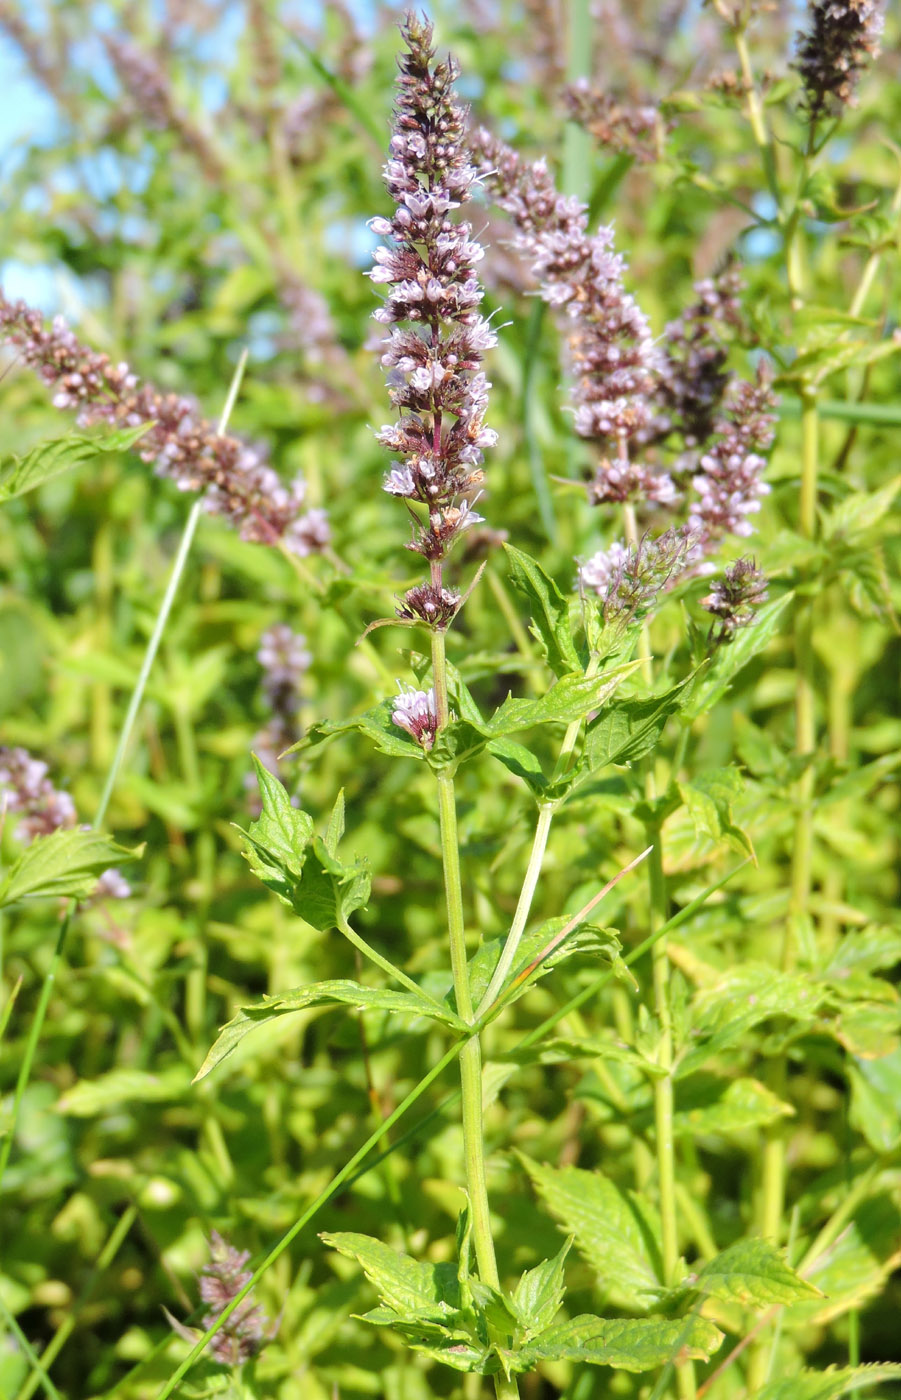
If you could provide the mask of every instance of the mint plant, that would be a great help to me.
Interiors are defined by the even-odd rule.
[[[42,13],[0,1],[0,26],[56,116],[54,139],[9,166],[3,242],[80,289],[72,322],[38,307],[16,260],[0,262],[1,411],[11,425],[0,471],[0,555],[11,571],[0,626],[12,664],[0,671],[4,1128],[0,1164],[10,1246],[0,1267],[0,1390],[13,1396],[309,1395],[651,1397],[837,1397],[901,1377],[892,1325],[899,1232],[897,809],[895,426],[898,181],[894,148],[875,140],[895,99],[890,14],[873,0],[809,4],[803,17],[730,2],[703,10],[528,5],[529,25],[490,5],[426,15],[330,6],[302,19],[280,4],[128,6]]]

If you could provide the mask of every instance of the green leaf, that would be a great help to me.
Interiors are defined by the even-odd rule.
[[[732,803],[742,795],[744,784],[740,771],[735,766],[699,773],[691,782],[679,783],[678,788],[699,837],[705,837],[717,844],[724,842],[741,854],[754,854],[750,837],[732,821]]]
[[[0,886],[0,908],[27,899],[64,897],[85,898],[93,892],[98,876],[109,868],[139,858],[144,848],[128,849],[96,831],[59,830],[46,836],[36,838],[23,852],[8,870]]]
[[[881,1154],[893,1153],[901,1144],[901,1049],[895,1049],[888,1054],[874,1059],[851,1059],[848,1068],[851,1091],[850,1121],[855,1128],[861,1132],[872,1149]]]
[[[261,817],[243,832],[249,844],[245,854],[251,867],[264,884],[297,914],[320,931],[342,926],[354,910],[367,904],[370,890],[370,878],[366,861],[344,864],[328,847],[337,845],[339,830],[343,830],[343,798],[339,799],[330,821],[327,842],[313,833],[313,822],[309,815],[292,806],[285,787],[254,757],[263,805]]]
[[[190,1078],[186,1067],[177,1064],[156,1074],[129,1068],[114,1069],[92,1080],[80,1080],[63,1094],[56,1104],[57,1112],[74,1117],[90,1117],[113,1110],[126,1103],[165,1102],[180,1099],[190,1089]]]
[[[460,1291],[456,1265],[450,1262],[431,1264],[418,1261],[389,1247],[378,1240],[362,1234],[340,1232],[321,1234],[323,1242],[359,1264],[369,1281],[375,1288],[384,1305],[400,1314],[411,1313],[440,1322],[452,1316],[460,1306]]]
[[[901,1211],[892,1188],[886,1188],[863,1202],[837,1238],[805,1272],[823,1296],[819,1299],[797,1302],[787,1308],[784,1314],[784,1327],[807,1329],[812,1323],[825,1324],[854,1308],[859,1308],[882,1291],[888,1278],[901,1262]]]
[[[793,1109],[757,1079],[745,1077],[727,1081],[711,1075],[698,1075],[691,1080],[680,1083],[673,1123],[673,1133],[694,1138],[708,1135],[729,1137],[733,1134],[774,1123],[781,1118],[793,1115]]]
[[[542,646],[551,670],[559,677],[582,669],[573,638],[569,617],[569,604],[554,582],[534,559],[511,545],[504,544],[510,566],[510,577],[514,586],[528,601],[531,617],[531,630]]]
[[[691,1289],[727,1302],[736,1302],[757,1308],[789,1303],[818,1295],[818,1290],[798,1275],[787,1263],[778,1249],[767,1240],[757,1238],[738,1241],[709,1261],[686,1283]]]
[[[719,701],[729,688],[736,675],[759,653],[767,646],[779,627],[783,613],[794,595],[789,592],[767,604],[759,611],[754,622],[739,631],[731,642],[720,647],[710,669],[693,691],[685,706],[685,721],[691,722],[710,709]]]
[[[527,1338],[549,1327],[561,1306],[565,1292],[564,1269],[566,1259],[573,1241],[568,1238],[557,1255],[524,1272],[512,1296],[512,1302],[518,1313]]]
[[[639,759],[653,751],[669,717],[683,707],[686,682],[664,693],[646,698],[630,698],[611,702],[588,727],[584,751],[580,767],[587,776],[611,764],[621,764]]]
[[[656,1212],[645,1197],[634,1192],[622,1190],[601,1173],[570,1166],[559,1168],[542,1165],[522,1156],[522,1161],[544,1203],[596,1273],[604,1299],[617,1306],[647,1312],[662,1289],[659,1249],[660,1225]]]
[[[823,533],[826,539],[843,538],[853,542],[858,540],[878,525],[891,510],[901,486],[901,476],[897,476],[886,485],[877,491],[856,492],[849,495],[824,516]]]
[[[689,1359],[706,1360],[720,1347],[723,1334],[708,1320],[695,1315],[676,1320],[648,1319],[605,1319],[583,1315],[548,1329],[521,1350],[520,1359],[526,1369],[542,1360],[571,1361],[608,1366],[632,1372],[640,1372],[655,1369],[672,1361],[676,1363]]]
[[[586,924],[574,930],[540,965],[536,972],[536,977],[545,975],[567,958],[577,953],[599,955],[614,962],[618,962],[621,945],[619,938],[612,930],[601,929],[591,924]],[[571,920],[570,915],[560,915],[544,922],[537,928],[525,934],[518,945],[515,962],[508,981],[512,982],[541,955],[553,939]],[[478,1005],[489,985],[499,961],[507,938],[502,936],[483,943],[468,962],[471,993],[474,1005]],[[523,984],[522,992],[528,988]]]
[[[441,1020],[450,1025],[458,1024],[450,1011],[443,1017],[439,1005],[414,993],[372,988],[347,980],[333,980],[294,989],[264,998],[259,1004],[240,1008],[236,1015],[224,1026],[195,1077],[195,1082],[203,1078],[234,1051],[247,1035],[264,1023],[275,1018],[320,1006],[343,1004],[362,1010],[368,1009]]]
[[[514,698],[508,697],[485,725],[483,731],[488,737],[500,737],[541,724],[555,722],[566,724],[583,717],[591,711],[600,708],[619,685],[642,664],[638,659],[622,664],[604,673],[589,678],[580,673],[561,677],[540,699]]]
[[[101,434],[89,435],[77,432],[41,443],[22,456],[12,455],[0,459],[0,504],[36,488],[51,479],[102,454],[128,450],[147,432],[149,425],[143,424],[136,428],[123,429]]]
[[[823,1372],[804,1370],[795,1375],[767,1383],[757,1392],[756,1400],[839,1400],[844,1395],[884,1381],[901,1380],[901,1363],[876,1363],[852,1368],[830,1368]]]
[[[249,864],[262,883],[275,892],[284,903],[293,908],[292,891],[302,872],[307,848],[313,834],[313,820],[308,814],[294,807],[283,784],[252,754],[262,802],[262,815],[245,830],[239,827],[249,844],[245,854]]]
[[[344,733],[359,732],[372,741],[378,750],[393,756],[424,760],[426,756],[425,750],[409,735],[392,722],[391,715],[396,707],[393,699],[386,699],[367,712],[342,720],[320,722],[309,727],[303,737],[285,752],[290,755],[329,741]]]
[[[489,753],[511,772],[522,779],[536,797],[540,798],[547,787],[547,780],[539,760],[528,748],[508,738],[492,740],[487,746]]]

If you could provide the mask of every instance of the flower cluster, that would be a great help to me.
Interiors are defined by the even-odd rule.
[[[698,536],[704,549],[719,542],[726,533],[747,536],[754,532],[748,516],[759,511],[762,497],[769,493],[770,487],[761,478],[767,462],[761,454],[772,444],[775,399],[766,373],[761,366],[756,384],[738,380],[728,391],[722,413],[714,425],[715,439],[700,456],[692,483],[698,497],[690,503],[688,525]]]
[[[312,655],[307,648],[305,636],[294,632],[285,624],[276,624],[264,631],[256,657],[264,671],[263,689],[270,716],[266,725],[255,737],[253,748],[263,765],[273,774],[278,774],[278,755],[295,743],[300,736],[296,713],[301,703],[300,692],[301,681],[312,661]]]
[[[544,160],[529,164],[484,129],[475,133],[471,141],[482,179],[515,228],[514,245],[529,262],[544,300],[563,315],[574,379],[573,401],[576,433],[614,451],[615,463],[605,456],[592,490],[594,501],[622,501],[638,495],[659,503],[672,503],[676,494],[670,477],[629,461],[628,442],[639,440],[650,419],[650,402],[661,358],[648,321],[624,285],[625,261],[613,248],[613,229],[603,226],[593,235],[589,235],[586,209],[577,200],[558,194]]]
[[[741,558],[726,569],[723,578],[713,581],[709,594],[701,602],[702,606],[717,619],[714,640],[717,644],[731,640],[737,630],[751,623],[756,612],[766,600],[768,595],[766,578],[753,559]]]
[[[438,725],[438,717],[435,691],[431,688],[426,692],[416,690],[403,686],[399,681],[399,693],[391,718],[393,723],[407,732],[425,749],[431,749],[434,743]]]
[[[717,275],[694,284],[695,301],[675,320],[667,325],[655,394],[658,411],[649,436],[657,441],[677,431],[688,449],[703,446],[713,434],[718,413],[731,377],[725,367],[729,355],[723,334],[727,329],[740,330],[744,326],[740,299],[743,283],[738,265],[730,260]]]
[[[62,828],[74,828],[77,820],[75,805],[69,793],[55,788],[48,776],[49,769],[47,763],[34,757],[25,748],[0,746],[0,798],[5,810],[22,815],[16,831],[19,838],[27,844],[36,838]]]
[[[208,512],[222,515],[238,528],[244,540],[266,543],[282,542],[301,557],[322,550],[330,538],[327,516],[320,510],[302,511],[306,484],[300,475],[286,487],[258,450],[231,435],[221,434],[199,415],[196,403],[188,397],[162,393],[148,383],[141,383],[126,363],[113,363],[107,355],[82,344],[60,316],[46,329],[40,313],[19,302],[9,302],[0,292],[0,343],[9,343],[48,386],[55,387],[54,407],[77,411],[79,426],[106,424],[117,429],[149,425],[137,448],[143,460],[154,463],[157,474],[172,479],[180,490],[205,491],[204,504]]]
[[[666,125],[658,107],[650,103],[639,105],[624,103],[609,93],[595,88],[584,78],[563,89],[563,100],[571,118],[585,128],[599,144],[616,152],[628,155],[640,162],[652,162],[660,157],[666,130]]]
[[[401,27],[407,51],[401,58],[394,127],[384,181],[396,205],[394,217],[372,219],[373,231],[392,242],[376,250],[372,280],[391,289],[374,318],[392,329],[383,343],[382,365],[388,370],[391,400],[400,413],[398,421],[381,429],[377,439],[397,456],[384,484],[389,493],[425,506],[426,522],[417,521],[411,547],[431,562],[433,585],[440,587],[441,562],[461,532],[481,520],[471,505],[481,486],[483,449],[494,444],[497,435],[483,425],[489,385],[479,366],[484,352],[496,343],[496,336],[478,310],[483,294],[474,269],[484,253],[467,222],[454,222],[450,213],[470,198],[475,175],[463,145],[465,111],[452,97],[457,68],[453,60],[435,62],[431,26],[408,13]]]
[[[655,539],[645,535],[635,547],[616,542],[606,551],[600,551],[580,565],[578,575],[580,590],[595,592],[602,601],[604,619],[607,624],[625,624],[645,616],[657,598],[685,569],[697,548],[697,542],[690,530],[684,528],[670,528]]]
[[[836,115],[846,106],[853,105],[859,73],[878,55],[884,23],[884,11],[881,0],[812,0],[808,7],[809,27],[798,35],[796,66],[801,75],[804,92],[804,102],[811,124],[823,116]]]
[[[26,844],[61,829],[72,829],[78,824],[75,805],[69,793],[56,788],[48,776],[48,764],[32,755],[25,748],[0,746],[0,815],[10,812],[19,815],[16,836]],[[117,869],[112,868],[102,873],[94,889],[94,898],[128,898],[132,889]]]
[[[129,39],[113,33],[106,33],[101,37],[129,105],[147,123],[160,130],[171,130],[182,146],[196,158],[208,179],[214,182],[220,181],[224,174],[223,165],[210,140],[177,101],[166,71],[153,53],[139,46]]]
[[[396,615],[405,621],[421,621],[432,627],[443,630],[449,626],[461,605],[461,595],[455,590],[429,584],[414,587],[409,590],[396,610]]]
[[[215,1230],[210,1237],[210,1260],[202,1269],[199,1281],[201,1299],[209,1310],[201,1319],[201,1327],[207,1331],[253,1275],[246,1267],[250,1252],[235,1250]],[[224,1365],[240,1366],[257,1354],[269,1336],[266,1315],[250,1293],[239,1305],[209,1343],[209,1349],[215,1360]]]

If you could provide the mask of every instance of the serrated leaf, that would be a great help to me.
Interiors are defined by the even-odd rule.
[[[587,924],[573,931],[540,965],[536,972],[536,978],[550,972],[563,961],[577,953],[600,955],[616,963],[622,944],[615,932]],[[554,938],[571,920],[570,915],[560,915],[544,922],[537,928],[526,933],[520,941],[508,981],[512,982],[538,959]],[[474,1005],[478,1005],[487,990],[504,948],[507,939],[502,936],[483,943],[468,962],[471,993]],[[527,991],[527,985],[523,985],[521,992]]]
[[[249,843],[245,855],[251,868],[261,881],[287,905],[292,906],[291,890],[301,876],[306,856],[306,849],[313,835],[313,820],[308,814],[293,806],[284,785],[252,754],[262,805],[261,816],[246,829],[238,827]]]
[[[901,1262],[901,1208],[890,1190],[883,1190],[862,1203],[833,1244],[828,1247],[805,1272],[808,1278],[822,1293],[822,1299],[794,1303],[784,1311],[784,1327],[808,1327],[811,1323],[826,1324],[854,1308],[858,1308],[880,1293],[888,1278]]]
[[[521,1350],[520,1361],[529,1367],[542,1360],[570,1361],[609,1366],[632,1372],[640,1372],[655,1369],[671,1361],[677,1363],[690,1359],[706,1360],[719,1348],[723,1335],[713,1323],[696,1315],[674,1320],[652,1319],[605,1319],[583,1315],[548,1329]]]
[[[384,1305],[401,1314],[414,1313],[440,1322],[452,1316],[459,1308],[460,1294],[456,1265],[450,1262],[434,1264],[422,1262],[392,1249],[375,1238],[356,1233],[339,1232],[321,1234],[323,1242],[359,1264],[369,1281],[375,1288]]]
[[[359,732],[374,743],[377,749],[392,756],[413,758],[422,761],[426,758],[425,750],[409,735],[392,722],[391,715],[396,706],[393,700],[387,699],[362,714],[338,721],[323,721],[309,727],[302,738],[284,753],[294,754],[330,741],[341,734]]]
[[[513,1304],[519,1314],[522,1327],[528,1337],[549,1327],[561,1306],[565,1292],[565,1261],[573,1241],[568,1238],[557,1255],[524,1272],[512,1296]]]
[[[500,762],[511,772],[522,779],[536,797],[540,798],[547,787],[547,780],[539,760],[528,748],[509,738],[491,740],[487,746],[488,752]]]
[[[825,517],[823,523],[823,533],[826,539],[842,537],[853,542],[864,536],[884,519],[891,509],[901,487],[901,476],[897,476],[878,491],[854,492],[837,504]]]
[[[195,1077],[195,1081],[203,1078],[234,1051],[244,1038],[263,1023],[272,1019],[318,1006],[343,1004],[363,1010],[367,1009],[441,1020],[450,1025],[458,1024],[451,1013],[443,1017],[439,1006],[425,997],[419,998],[413,993],[368,987],[349,980],[334,980],[315,984],[267,997],[256,1005],[244,1007],[223,1027]]]
[[[695,1076],[703,1082],[698,1085],[689,1081],[677,1094],[677,1105],[673,1121],[673,1130],[676,1135],[699,1136],[711,1135],[728,1137],[732,1134],[767,1125],[793,1114],[793,1109],[760,1081],[747,1077],[726,1081],[710,1076]]]
[[[691,782],[678,783],[679,792],[691,818],[698,836],[707,838],[715,843],[724,842],[741,854],[754,854],[750,836],[733,822],[732,813],[733,803],[743,794],[744,782],[738,768],[730,767],[698,773]]]
[[[313,832],[313,822],[309,815],[293,806],[283,785],[254,757],[263,807],[261,817],[244,832],[248,845],[245,854],[251,867],[264,884],[305,921],[322,931],[341,926],[354,910],[367,904],[370,890],[369,867],[365,861],[343,862],[329,848],[329,844]],[[329,841],[337,845],[339,827],[343,830],[343,804],[333,812],[329,830]]]
[[[149,425],[143,424],[138,427],[91,435],[75,432],[63,437],[45,441],[21,456],[13,455],[0,459],[0,504],[34,489],[70,469],[103,454],[128,450],[147,432]]]
[[[502,737],[529,728],[551,722],[567,724],[601,707],[620,684],[640,666],[640,660],[629,661],[596,676],[588,677],[580,673],[564,676],[557,680],[545,695],[537,699],[508,697],[484,725],[483,732],[489,738]]]
[[[804,1370],[795,1375],[767,1383],[757,1392],[756,1400],[839,1400],[843,1396],[883,1381],[901,1381],[901,1363],[876,1363],[852,1368],[830,1368],[823,1372]]]
[[[675,714],[683,706],[686,681],[659,695],[653,695],[642,699],[612,700],[589,725],[585,737],[585,747],[571,788],[574,792],[594,773],[612,763],[630,763],[652,752],[670,716]]]
[[[581,665],[573,638],[569,618],[569,604],[554,582],[534,559],[511,545],[505,544],[513,586],[527,599],[530,608],[532,631],[543,647],[549,666],[558,677],[581,670]]]
[[[659,1249],[660,1228],[659,1219],[647,1199],[633,1192],[622,1190],[601,1173],[570,1166],[559,1168],[543,1165],[522,1157],[522,1162],[543,1202],[596,1273],[604,1299],[617,1306],[647,1312],[662,1289]]]
[[[818,1290],[800,1276],[788,1265],[780,1251],[769,1241],[756,1238],[738,1241],[706,1263],[686,1284],[692,1289],[727,1302],[736,1302],[758,1308],[795,1302],[800,1299],[817,1296]]]
[[[754,622],[738,631],[733,640],[719,648],[710,669],[694,688],[684,710],[686,721],[692,721],[713,707],[726,692],[737,674],[758,654],[766,647],[778,629],[783,614],[793,597],[793,593],[787,593],[760,608]]]
[[[864,1137],[872,1149],[881,1154],[893,1153],[901,1144],[901,1049],[895,1048],[886,1056],[870,1059],[852,1059],[848,1067],[848,1074],[851,1090],[850,1122]]]
[[[48,835],[36,838],[22,853],[8,870],[0,886],[0,908],[27,899],[69,897],[84,898],[92,893],[99,875],[109,868],[140,858],[144,846],[130,850],[98,832],[74,830],[58,830]]]

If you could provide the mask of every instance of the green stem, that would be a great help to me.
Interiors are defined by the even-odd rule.
[[[779,185],[774,147],[767,125],[763,104],[754,76],[744,28],[736,28],[734,34],[734,41],[746,89],[748,118],[755,143],[759,150],[768,187],[778,209],[782,209],[782,195]]]
[[[792,970],[797,956],[797,926],[809,917],[814,842],[813,807],[815,777],[812,759],[816,744],[813,633],[813,607],[812,582],[808,579],[806,589],[802,589],[794,621],[796,669],[795,713],[795,753],[810,760],[797,785],[789,909],[784,928],[781,961],[784,971]],[[786,1194],[786,1130],[783,1119],[765,1130],[758,1207],[758,1231],[765,1238],[777,1244],[781,1241]],[[819,430],[815,390],[807,384],[802,389],[802,455],[799,514],[799,531],[806,540],[814,539],[816,531]],[[769,1366],[769,1351],[761,1339],[751,1355],[748,1374],[750,1391],[764,1384]],[[768,1085],[780,1099],[786,1098],[787,1068],[784,1056],[769,1068]]]
[[[189,514],[165,592],[130,701],[114,756],[107,775],[92,825],[96,830],[102,827],[138,714],[152,667],[155,660],[185,567],[202,509],[202,498],[197,498]],[[15,1089],[10,1120],[0,1150],[0,1184],[4,1176],[15,1135],[22,1100],[30,1078],[33,1063],[56,978],[67,941],[74,911],[71,904],[61,923],[53,952],[30,1028]],[[243,376],[248,354],[244,351],[235,370],[217,432],[224,434]]]
[[[484,1153],[481,1044],[477,1032],[466,1041],[460,1053],[460,1067],[465,1178],[472,1218],[472,1236],[480,1280],[496,1289],[500,1287],[489,1209]],[[440,832],[452,974],[458,1015],[467,1023],[473,1023],[473,1008],[469,983],[454,782],[452,774],[446,770],[436,774]],[[445,643],[444,633],[437,630],[432,633],[433,680],[439,729],[447,724],[449,713]],[[494,1380],[499,1400],[520,1395],[516,1381],[498,1375]]]

